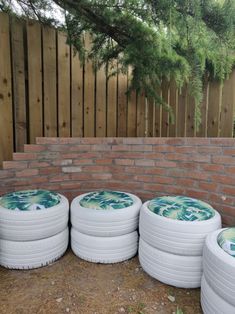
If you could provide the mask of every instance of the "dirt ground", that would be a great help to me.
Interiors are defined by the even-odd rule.
[[[176,313],[177,307],[182,310],[184,314],[198,314],[202,313],[200,306],[200,293],[199,289],[180,289],[165,285],[150,277],[143,271],[139,264],[137,257],[125,262],[117,264],[106,265],[90,263],[77,258],[69,249],[64,256],[58,261],[52,265],[35,270],[23,271],[12,271],[0,267],[0,314],[58,314],[63,313],[80,314],[114,314],[118,313],[147,314],[168,314]]]

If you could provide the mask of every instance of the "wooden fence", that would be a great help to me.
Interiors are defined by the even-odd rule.
[[[107,73],[109,69],[103,68],[94,73],[91,62],[81,65],[78,55],[74,55],[73,48],[67,45],[65,34],[48,27],[43,27],[38,23],[33,21],[11,20],[8,15],[0,13],[0,161],[10,159],[13,151],[22,151],[24,143],[34,143],[36,137],[46,136],[77,137],[116,137],[156,136],[167,137],[183,136],[218,137],[233,137],[233,111],[235,100],[235,70],[223,87],[217,82],[210,83],[205,86],[204,97],[201,107],[202,111],[202,123],[197,133],[195,129],[194,120],[195,109],[193,102],[185,87],[179,92],[174,83],[162,82],[162,98],[172,106],[175,117],[175,124],[169,124],[169,114],[156,104],[147,101],[143,95],[138,95],[134,92],[127,98],[128,75],[120,74],[107,79]],[[85,37],[85,43],[89,50],[89,37]]]

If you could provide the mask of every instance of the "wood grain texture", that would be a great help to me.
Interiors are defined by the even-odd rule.
[[[233,71],[230,76],[229,79],[224,82],[222,93],[221,110],[220,131],[220,137],[232,137],[233,135],[234,114],[235,104],[235,71]]]
[[[208,113],[208,124],[207,122],[208,129],[207,133],[208,137],[218,137],[219,135],[220,114],[221,110],[221,102],[222,90],[222,86],[220,82],[210,82],[209,85],[209,92]]]
[[[57,38],[58,44],[58,48],[57,52],[58,56],[58,132],[60,137],[68,137],[71,135],[71,131],[70,110],[71,110],[70,103],[71,99],[70,98],[70,47],[67,43],[67,38],[64,33],[58,32],[58,36]]]
[[[43,82],[44,94],[43,92],[44,100],[44,136],[53,137],[57,136],[57,78],[56,49],[56,30],[48,27],[43,27],[42,37],[43,41]]]
[[[86,60],[85,62],[84,75],[84,136],[87,137],[94,137],[95,135],[95,76],[94,71],[91,60]],[[89,34],[86,34],[85,39],[85,47],[88,52],[91,48],[91,39]]]
[[[71,58],[71,102],[72,136],[75,137],[82,137],[84,134],[84,127],[83,120],[84,116],[83,103],[83,66],[81,62],[80,61],[78,53],[74,51],[73,46],[71,52],[72,53]]]
[[[6,14],[0,13],[0,161],[12,159],[13,145],[13,130],[12,119],[13,115],[12,108],[12,95],[11,72],[11,62],[10,55],[11,57],[10,46],[9,18]]]
[[[166,109],[162,108],[162,129],[161,136],[164,137],[168,137],[169,135],[169,113]],[[169,105],[170,96],[169,89],[169,82],[165,79],[163,79],[162,84],[162,96],[163,102],[167,105]]]
[[[184,86],[178,93],[178,108],[177,129],[177,135],[175,136],[181,137],[185,137],[186,135],[186,125],[187,107],[187,102],[188,94],[186,86]]]
[[[29,137],[30,143],[35,143],[36,136],[37,137],[43,136],[43,114],[42,103],[43,99],[42,92],[42,57],[41,50],[42,46],[41,37],[41,27],[39,23],[32,21],[28,21],[26,26],[27,30],[27,39],[28,61],[28,89],[29,111]]]
[[[106,104],[106,68],[107,67],[103,66],[98,70],[97,69],[96,78],[96,137],[105,137],[106,135]]]
[[[146,115],[145,117],[146,111],[146,101],[145,94],[143,93],[139,93],[137,96],[137,137],[142,137],[146,136],[146,119],[145,121]]]
[[[172,110],[173,117],[174,121],[168,121],[170,122],[169,127],[169,136],[171,137],[175,137],[177,133],[178,121],[178,90],[176,84],[174,80],[171,80],[170,83],[170,92],[169,105],[171,106]]]
[[[118,114],[117,135],[119,137],[126,137],[127,135],[127,88],[127,77],[125,74],[121,73],[119,73],[118,76],[118,102],[117,106]]]
[[[12,27],[12,34],[11,38],[12,50],[12,64],[13,86],[13,98],[14,120],[14,130],[15,150],[20,152],[24,150],[24,146],[27,142],[27,127],[26,104],[26,97],[25,74],[25,57],[23,29],[23,22],[17,19],[13,19],[11,27]]]
[[[117,71],[117,62],[113,62],[113,63],[108,65],[107,72],[108,77],[107,84],[107,136],[110,137],[116,137],[117,135],[117,82],[118,84],[117,78],[117,74],[110,76],[112,73]]]

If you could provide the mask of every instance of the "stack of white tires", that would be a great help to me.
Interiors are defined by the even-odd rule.
[[[235,227],[231,228],[227,228],[215,231],[207,237],[203,252],[203,275],[201,287],[201,303],[204,314],[235,314]]]
[[[64,196],[50,191],[42,190],[27,190],[10,193],[0,197],[0,265],[12,269],[29,269],[36,268],[47,265],[60,258],[66,250],[68,245],[68,228],[69,202]]]
[[[103,263],[117,263],[131,258],[137,253],[138,245],[138,237],[137,230],[139,218],[139,213],[142,203],[140,199],[134,195],[127,193],[116,191],[108,191],[104,190],[84,194],[77,197],[72,201],[71,208],[71,222],[72,226],[71,233],[71,246],[74,253],[79,257],[90,262]]]
[[[181,196],[166,196],[153,199],[143,204],[140,214],[140,232],[139,255],[140,263],[145,271],[151,276],[164,283],[174,286],[184,288],[195,288],[200,286],[202,273],[202,256],[203,246],[207,235],[221,227],[221,216],[211,206],[201,201],[192,198]]]

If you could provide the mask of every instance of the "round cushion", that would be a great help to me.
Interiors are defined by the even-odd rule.
[[[113,237],[127,234],[136,230],[138,226],[139,218],[139,213],[142,203],[138,197],[132,194],[116,191],[98,191],[96,192],[86,193],[75,198],[71,204],[71,220],[72,226],[78,231],[93,236],[98,236],[102,237],[109,236]]]
[[[0,238],[3,239],[15,241],[29,241],[43,239],[54,235],[60,232],[66,228],[68,223],[69,207],[69,201],[63,196],[54,192],[43,190],[28,190],[24,191],[20,191],[7,194],[0,197]]]
[[[214,209],[208,204],[202,201],[193,198],[182,196],[162,196],[164,197],[159,197],[152,200],[148,203],[148,208],[154,213],[161,216],[177,220],[186,221],[202,221],[210,219],[215,215]]]
[[[217,241],[219,245],[225,252],[234,257],[235,257],[235,227],[231,227],[233,228],[228,228],[220,232],[218,236]]]

